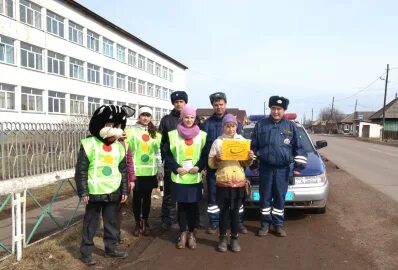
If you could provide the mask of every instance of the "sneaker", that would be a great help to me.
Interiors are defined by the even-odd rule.
[[[197,241],[195,236],[193,232],[189,232],[188,235],[187,243],[188,247],[188,248],[192,249],[196,249],[197,246],[196,241]]]
[[[258,232],[257,235],[261,237],[266,236],[268,233],[269,229],[268,225],[267,227],[261,227]]]
[[[150,234],[150,226],[147,220],[144,221],[143,235],[145,236],[149,236]]]
[[[241,250],[240,244],[239,243],[237,235],[236,237],[231,237],[230,246],[231,251],[236,252],[240,252]]]
[[[184,233],[183,231],[177,241],[176,246],[178,249],[182,249],[186,247],[187,241],[187,237],[188,233],[186,230]]]
[[[248,232],[247,228],[245,227],[243,223],[240,223],[239,226],[239,233],[243,234],[247,234]]]
[[[91,266],[96,264],[96,262],[91,256],[89,257],[81,257],[81,261],[87,265],[87,266]]]
[[[116,250],[108,252],[106,250],[105,255],[105,257],[122,258],[126,258],[127,256],[127,252],[125,250],[121,251],[123,250],[118,250],[114,249]]]
[[[139,237],[141,234],[141,228],[139,220],[138,222],[137,220],[133,233],[134,236]]]
[[[217,226],[211,226],[209,227],[208,227],[206,232],[209,234],[216,234],[217,230]]]
[[[286,231],[284,230],[282,226],[271,226],[270,229],[274,234],[280,237],[286,237],[287,235]]]
[[[220,236],[218,245],[217,247],[218,251],[222,252],[226,252],[228,248],[228,236],[226,235],[222,235],[224,236]]]

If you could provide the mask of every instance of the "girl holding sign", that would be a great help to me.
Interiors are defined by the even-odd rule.
[[[188,105],[185,105],[180,115],[182,121],[178,124],[177,129],[169,132],[169,145],[166,146],[165,160],[165,164],[172,172],[171,177],[172,181],[172,185],[171,189],[173,198],[177,203],[178,207],[178,221],[181,233],[176,245],[178,249],[185,248],[186,244],[191,249],[196,249],[196,239],[194,233],[195,228],[197,224],[197,219],[199,208],[198,203],[202,197],[202,176],[201,172],[205,167],[207,160],[204,149],[206,138],[206,133],[200,130],[196,121],[196,110]]]
[[[219,228],[220,234],[218,248],[219,252],[226,252],[228,248],[228,240],[227,231],[228,225],[230,225],[231,231],[230,249],[234,252],[239,252],[241,248],[238,241],[239,221],[239,209],[241,208],[245,194],[245,188],[246,180],[244,170],[244,166],[249,166],[254,158],[253,152],[249,150],[247,151],[246,160],[225,160],[226,158],[222,157],[222,145],[224,140],[245,140],[241,135],[237,134],[237,125],[238,125],[236,117],[231,114],[227,114],[223,119],[223,135],[218,138],[213,142],[208,159],[208,164],[210,168],[217,169],[216,174],[216,184],[217,188],[216,195],[218,207],[220,208],[220,217]],[[230,220],[230,224],[228,224],[229,219]]]

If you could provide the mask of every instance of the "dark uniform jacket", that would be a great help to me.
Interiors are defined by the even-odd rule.
[[[307,158],[307,154],[303,148],[300,137],[299,137],[296,125],[291,121],[283,118],[280,122],[276,123],[269,117],[256,123],[251,138],[251,148],[259,160],[260,164],[281,167],[285,167],[294,162],[294,169],[299,171],[305,168]]]
[[[159,127],[159,130],[162,135],[160,148],[161,146],[161,152],[162,160],[165,160],[165,155],[169,143],[168,132],[173,130],[176,129],[178,124],[180,120],[180,112],[174,109],[169,113],[171,114],[166,115],[161,119]]]

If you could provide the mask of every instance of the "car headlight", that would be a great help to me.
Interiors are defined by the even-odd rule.
[[[326,182],[326,174],[324,173],[319,175],[313,176],[307,176],[299,177],[295,177],[295,184],[301,185],[316,184],[322,184]]]

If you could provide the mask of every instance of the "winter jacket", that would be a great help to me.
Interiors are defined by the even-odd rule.
[[[180,114],[180,112],[174,109],[170,112],[170,114],[164,116],[161,120],[159,126],[159,131],[162,135],[161,142],[161,154],[162,160],[165,160],[165,154],[167,151],[167,145],[169,144],[168,137],[168,132],[173,130],[176,129],[179,122]]]
[[[256,123],[252,133],[251,142],[251,148],[257,157],[261,165],[275,166],[280,167],[286,167],[294,162],[294,170],[300,171],[305,168],[307,161],[307,154],[303,148],[295,123],[284,118],[277,123],[273,122],[271,118],[269,117]]]
[[[105,194],[97,195],[89,194],[88,187],[88,180],[89,160],[85,152],[83,145],[81,145],[78,155],[77,162],[75,168],[75,179],[78,195],[79,197],[88,196],[90,197],[89,202],[114,202],[119,201],[122,195],[128,195],[128,172],[126,158],[125,158],[120,162],[118,167],[122,177],[120,188],[114,192],[109,194]]]
[[[217,161],[216,157],[217,153],[221,153],[222,140],[229,137],[225,135],[222,135],[215,140],[212,145],[209,154],[208,160],[208,164],[209,168],[213,169],[217,169],[216,174],[216,185],[220,187],[232,187],[230,188],[244,187],[246,182],[244,168],[250,165],[252,161],[223,160]],[[245,139],[243,136],[236,134],[232,139]]]
[[[127,150],[126,154],[126,158],[128,174],[128,184],[129,190],[132,183],[135,183],[136,179],[134,167],[134,164],[131,150],[126,143],[124,139],[125,138],[120,138],[119,140],[125,148]]]

